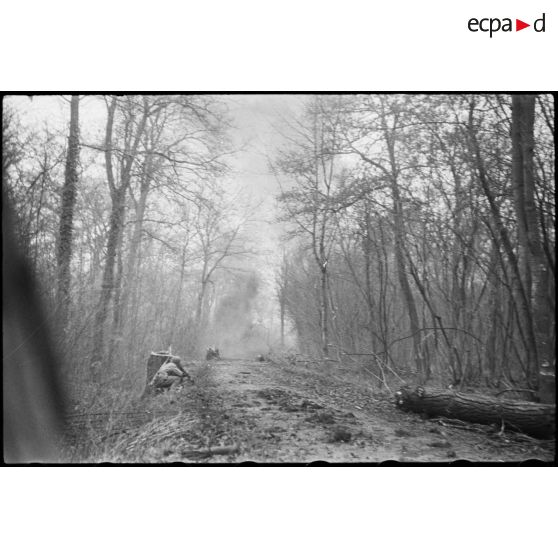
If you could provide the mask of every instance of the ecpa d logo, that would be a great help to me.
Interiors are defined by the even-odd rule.
[[[495,32],[505,32],[520,31],[529,27],[532,25],[519,19],[515,19],[515,29],[513,28],[512,19],[510,18],[484,18],[480,19],[476,18],[471,18],[468,22],[468,29],[472,32],[488,32],[491,39]],[[542,16],[534,21],[532,27],[535,32],[545,32],[545,12]]]

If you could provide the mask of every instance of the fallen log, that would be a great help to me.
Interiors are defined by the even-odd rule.
[[[438,416],[454,418],[473,423],[502,425],[506,428],[540,438],[551,438],[555,435],[556,405],[516,401],[510,401],[482,395],[461,393],[451,390],[424,387],[420,386],[415,389],[408,386],[402,386],[395,394],[397,407],[405,411],[411,411],[424,414],[431,417]]]
[[[180,452],[183,457],[209,457],[213,455],[227,455],[237,453],[239,452],[239,446],[235,444],[230,446],[218,446],[199,449],[185,449]]]

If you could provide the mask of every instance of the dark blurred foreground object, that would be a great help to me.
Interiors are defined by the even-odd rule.
[[[540,438],[552,438],[555,434],[555,426],[556,412],[555,405],[542,404],[529,402],[504,400],[498,398],[481,395],[460,393],[454,391],[420,386],[415,389],[408,386],[404,386],[396,392],[396,406],[403,410],[426,414],[428,416],[440,416],[457,419],[474,423],[504,425],[507,429],[521,432]]]
[[[147,370],[146,387],[143,395],[181,385],[185,379],[192,383],[194,382],[191,377],[185,369],[179,356],[173,355],[166,351],[151,352],[147,362]]]
[[[2,263],[3,349],[2,363],[3,373],[3,431],[4,443],[3,454],[5,463],[56,462],[60,460],[59,445],[63,428],[63,398],[57,378],[57,367],[46,316],[43,312],[30,268],[18,250],[14,236],[12,218],[4,191],[2,189],[2,243],[3,259]]]
[[[539,392],[538,390],[539,402],[547,404],[555,404],[556,400],[556,395],[555,372],[548,367],[543,366],[543,370],[539,374]]]
[[[206,360],[218,359],[220,358],[219,349],[215,347],[208,347],[207,349],[206,356]]]

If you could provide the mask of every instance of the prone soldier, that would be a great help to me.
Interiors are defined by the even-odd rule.
[[[185,379],[189,382],[193,384],[193,380],[186,370],[182,366],[181,361],[179,357],[171,357],[166,363],[161,366],[154,376],[149,385],[153,387],[159,392],[165,389],[177,388],[182,385]]]

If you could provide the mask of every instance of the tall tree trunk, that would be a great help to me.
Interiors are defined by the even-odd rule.
[[[512,186],[517,225],[518,242],[519,246],[518,257],[518,262],[522,283],[525,289],[527,297],[531,299],[531,272],[529,258],[528,231],[527,221],[525,191],[524,174],[524,168],[522,131],[523,109],[521,100],[519,95],[512,95],[512,117],[511,128],[512,150]]]
[[[321,218],[320,230],[318,238],[314,238],[314,253],[318,266],[320,274],[319,299],[319,316],[320,336],[322,355],[327,358],[329,355],[329,341],[328,318],[329,311],[328,298],[328,258],[325,240],[328,208],[326,208]],[[319,178],[319,171],[316,169],[316,185]],[[321,211],[318,207],[314,211]],[[329,187],[328,189],[328,198],[329,196]]]
[[[185,272],[187,248],[188,244],[186,243],[183,247],[181,259],[180,276],[173,306],[173,315],[171,324],[170,341],[171,346],[179,345],[183,347],[184,343],[180,344],[178,336],[176,331],[178,322],[179,315],[184,315],[184,313],[180,307]]]
[[[136,282],[138,267],[138,255],[140,247],[142,231],[151,179],[151,165],[152,155],[148,154],[144,163],[140,180],[140,195],[136,206],[135,221],[130,241],[130,246],[125,266],[122,266],[126,273],[121,273],[120,294],[119,299],[115,301],[115,315],[113,325],[113,339],[117,340],[122,340],[124,330],[128,322],[129,310],[129,303],[131,292],[131,288]]]
[[[280,345],[282,349],[285,347],[285,306],[284,301],[281,301],[280,306]]]
[[[374,323],[379,324],[380,319],[376,312],[374,295],[372,285],[372,266],[371,247],[372,243],[371,224],[370,208],[367,200],[365,200],[364,209],[365,228],[364,235],[362,242],[362,249],[364,258],[365,270],[365,297],[368,311],[369,329],[369,333],[372,352],[377,353],[377,337],[378,337],[374,328]]]
[[[393,200],[394,234],[394,248],[398,279],[405,303],[409,320],[409,325],[412,336],[415,366],[420,378],[425,379],[425,366],[422,348],[422,333],[420,329],[418,314],[414,298],[408,278],[405,259],[406,249],[403,209],[399,185],[399,174],[395,149],[396,141],[396,132],[399,119],[399,114],[396,108],[393,114],[393,123],[388,125],[385,107],[382,99],[381,123],[384,130],[384,137],[388,154],[390,172],[388,178]]]
[[[195,318],[197,327],[201,333],[202,327],[202,323],[204,316],[204,303],[206,294],[207,284],[207,279],[204,277],[202,277],[200,288],[197,299]]]
[[[198,293],[195,314],[195,321],[196,341],[195,339],[196,350],[201,352],[202,350],[201,344],[205,337],[207,321],[206,309],[207,307],[206,300],[208,281],[206,264],[204,264],[201,280],[200,289]]]
[[[391,190],[393,198],[394,232],[395,241],[394,248],[397,270],[398,279],[405,303],[409,320],[410,331],[413,336],[413,350],[416,369],[421,378],[425,380],[425,366],[422,348],[422,335],[420,330],[418,314],[414,298],[408,278],[405,259],[406,248],[405,239],[403,209],[395,167],[395,156],[392,138],[387,140],[392,167],[394,174],[390,182]]]
[[[108,362],[107,367],[111,369],[115,357],[118,353],[122,342],[122,327],[123,299],[123,280],[124,270],[122,253],[124,241],[124,227],[121,226],[117,242],[116,253],[116,275],[114,285],[113,323],[109,349]],[[124,221],[125,215],[125,210],[122,216],[122,221]]]
[[[408,314],[410,330],[413,337],[413,349],[415,360],[415,365],[418,373],[422,378],[424,373],[424,366],[421,347],[421,333],[419,330],[419,323],[418,314],[412,291],[408,280],[405,259],[403,224],[403,219],[401,213],[401,202],[396,184],[394,181],[392,188],[394,199],[395,233],[395,254],[399,284],[404,298]]]
[[[495,383],[499,384],[499,375],[497,374],[496,359],[497,335],[497,328],[500,321],[498,318],[501,311],[502,304],[500,279],[495,272],[492,278],[488,277],[489,286],[488,297],[489,302],[488,307],[488,313],[490,326],[486,338],[486,342],[484,347],[487,377],[490,383]],[[498,261],[497,246],[492,242],[490,258],[490,270],[496,270]]]
[[[90,365],[93,373],[97,376],[99,372],[99,367],[103,358],[104,346],[104,327],[108,311],[113,284],[114,262],[118,232],[119,206],[118,200],[121,189],[117,190],[115,182],[112,160],[113,138],[113,129],[117,100],[114,95],[109,106],[105,136],[105,160],[108,184],[112,200],[112,206],[109,224],[109,230],[107,242],[107,251],[101,287],[100,302],[96,313],[93,334],[93,347],[91,352]]]
[[[389,273],[389,260],[386,245],[387,241],[385,235],[381,219],[378,224],[380,235],[379,242],[375,241],[375,248],[377,257],[378,265],[379,287],[378,304],[379,327],[383,346],[383,352],[386,364],[390,359],[388,334],[389,336],[388,309],[389,303],[387,299],[388,294],[387,289]]]
[[[70,299],[70,286],[71,280],[70,267],[72,251],[73,217],[77,191],[78,173],[77,168],[79,156],[79,95],[73,95],[71,99],[71,106],[70,127],[66,160],[64,186],[62,192],[62,197],[57,256],[57,321],[61,332],[67,331]]]
[[[321,343],[323,355],[326,358],[329,354],[329,342],[328,319],[328,309],[327,286],[328,281],[327,270],[327,262],[320,265],[320,325]]]
[[[518,325],[523,331],[527,361],[526,366],[526,377],[531,388],[536,389],[538,382],[538,370],[536,345],[531,307],[524,284],[521,280],[521,275],[519,266],[508,231],[505,225],[491,188],[484,164],[473,120],[474,104],[472,103],[469,110],[469,135],[470,145],[480,184],[489,204],[497,233],[508,259],[514,288],[512,290],[512,299],[518,315]],[[517,293],[517,301],[515,297],[513,293]]]
[[[103,360],[104,354],[104,334],[105,324],[114,288],[114,269],[121,230],[124,223],[125,203],[126,193],[130,184],[132,167],[136,157],[138,145],[144,130],[148,113],[147,100],[145,96],[142,118],[136,129],[132,141],[131,121],[127,121],[125,126],[126,144],[123,151],[120,169],[120,184],[116,188],[112,163],[114,117],[116,109],[116,97],[113,97],[108,110],[108,115],[105,140],[105,155],[107,175],[112,199],[112,205],[107,243],[107,249],[99,305],[95,320],[93,346],[90,363],[92,368],[96,369]]]
[[[101,288],[101,293],[99,305],[95,320],[94,339],[91,363],[100,362],[103,360],[104,350],[104,330],[110,304],[114,288],[115,266],[120,229],[122,226],[124,211],[125,189],[119,188],[116,195],[113,200],[113,205],[110,218],[110,225],[107,243],[107,250]]]
[[[281,267],[277,292],[278,296],[280,315],[280,338],[281,348],[284,348],[285,344],[285,326],[287,306],[287,301],[289,285],[289,261],[285,252],[283,252]]]
[[[528,252],[531,276],[530,284],[532,291],[528,293],[532,298],[535,335],[537,347],[538,369],[543,365],[547,367],[551,365],[552,359],[550,316],[550,302],[548,297],[549,279],[549,269],[547,260],[544,253],[535,198],[534,157],[534,137],[535,95],[520,95],[512,97],[516,108],[512,115],[512,122],[519,118],[523,172],[524,206],[527,234]]]

